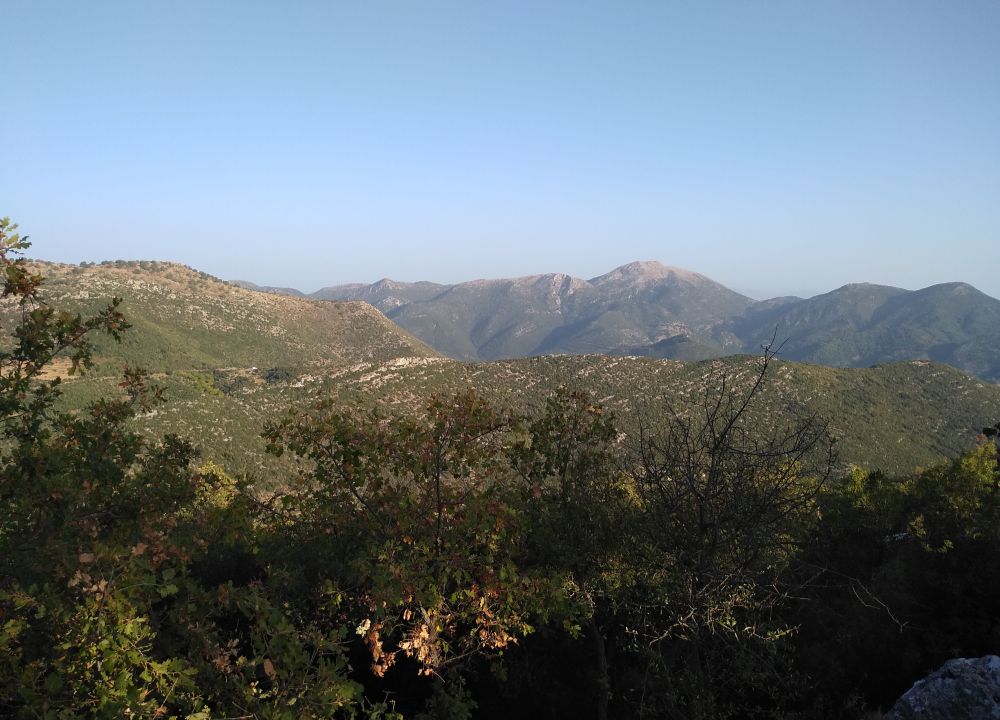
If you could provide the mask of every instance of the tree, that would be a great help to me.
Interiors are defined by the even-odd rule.
[[[628,563],[623,558],[629,533],[630,520],[627,481],[620,468],[621,462],[618,434],[612,416],[587,394],[562,387],[547,399],[543,412],[526,422],[526,435],[514,447],[513,461],[528,490],[524,511],[529,529],[529,557],[546,575],[556,578],[571,591],[569,599],[577,607],[568,606],[564,615],[583,624],[593,649],[595,671],[596,717],[607,718],[612,689],[604,625],[612,623],[614,600],[624,581],[621,570]]]
[[[101,716],[124,712],[151,714],[170,701],[193,708],[189,668],[180,661],[156,658],[152,649],[155,634],[148,621],[149,592],[135,589],[155,583],[158,567],[169,565],[169,556],[177,551],[169,525],[192,492],[189,463],[194,454],[190,445],[171,437],[150,448],[124,426],[138,408],[147,408],[160,397],[139,372],[126,371],[121,398],[99,401],[82,414],[61,416],[53,410],[61,379],[43,379],[42,373],[57,356],[69,355],[71,375],[91,366],[90,334],[102,330],[117,339],[128,326],[114,301],[90,319],[51,308],[38,297],[43,278],[31,271],[22,254],[29,245],[7,218],[0,220],[0,257],[4,281],[5,318],[15,317],[9,341],[0,352],[0,624],[0,710],[11,716],[40,714],[47,709],[52,717]],[[158,552],[162,560],[147,562]]]
[[[995,449],[996,471],[996,484],[1000,488],[1000,421],[992,426],[983,429],[982,434],[984,439],[989,440],[993,444]]]
[[[104,398],[75,413],[56,412],[60,378],[47,379],[43,373],[57,356],[68,355],[72,374],[91,366],[91,334],[104,331],[117,339],[127,327],[116,300],[89,319],[51,308],[40,297],[41,278],[21,256],[28,245],[7,218],[0,221],[0,259],[4,282],[0,315],[10,339],[0,345],[0,717],[48,719],[132,717],[207,719],[214,715],[281,718],[396,717],[381,703],[366,703],[359,683],[350,680],[344,644],[349,629],[337,621],[337,599],[318,591],[292,598],[284,583],[296,577],[295,565],[276,562],[253,579],[237,579],[220,568],[219,558],[234,550],[247,557],[267,538],[259,535],[253,504],[246,501],[242,489],[215,467],[194,470],[195,448],[173,435],[147,441],[130,427],[131,418],[162,400],[162,393],[138,370],[126,370],[118,397]]]
[[[301,546],[310,557],[325,559],[315,569],[313,581],[344,589],[349,598],[351,621],[369,650],[372,672],[382,678],[403,664],[437,680],[471,659],[498,655],[532,631],[532,616],[543,614],[560,590],[544,576],[529,574],[519,564],[524,531],[519,502],[523,494],[508,457],[513,429],[512,417],[499,413],[471,391],[451,397],[433,397],[422,416],[383,417],[378,411],[342,411],[325,399],[304,410],[291,410],[284,419],[269,426],[265,433],[271,453],[291,452],[307,463],[290,490],[272,498],[270,503],[302,527]]]
[[[632,473],[637,500],[637,521],[643,528],[632,551],[645,585],[633,614],[635,646],[647,654],[647,675],[669,682],[671,692],[652,693],[661,702],[658,712],[685,717],[720,717],[726,713],[724,687],[738,682],[739,672],[757,676],[747,683],[766,687],[761,676],[768,666],[759,648],[791,631],[773,615],[788,593],[782,583],[794,561],[804,529],[815,519],[815,499],[833,467],[834,453],[825,422],[815,416],[773,407],[764,394],[776,352],[768,346],[753,368],[741,375],[713,368],[700,397],[685,406],[665,408],[656,422],[645,420],[633,445],[636,463]],[[738,666],[738,659],[757,655]],[[643,693],[643,706],[652,695]]]
[[[826,487],[818,500],[822,516],[802,556],[812,572],[823,570],[824,583],[807,590],[788,618],[801,628],[796,644],[801,667],[822,682],[824,693],[833,700],[854,697],[868,707],[888,707],[915,681],[952,656],[978,656],[992,652],[1000,639],[1000,627],[995,610],[1000,598],[1000,492],[996,484],[997,460],[993,444],[984,442],[955,459],[904,476],[890,477],[879,471],[853,470],[849,476]],[[857,717],[865,707],[847,707],[844,716]]]

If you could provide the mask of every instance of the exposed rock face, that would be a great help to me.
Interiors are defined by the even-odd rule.
[[[890,712],[885,716],[885,720],[985,720],[1000,719],[1000,656],[991,655],[980,658],[958,658],[947,661],[941,668],[917,683],[898,700]]]

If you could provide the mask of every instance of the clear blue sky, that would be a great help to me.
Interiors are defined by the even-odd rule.
[[[1,0],[0,209],[32,236],[37,257],[63,261],[148,258],[177,260],[222,277],[314,289],[323,285],[388,277],[446,281],[561,271],[588,278],[631,260],[652,259],[698,271],[755,295],[822,292],[855,280],[911,287],[961,279],[1000,297],[1000,1],[894,0],[749,2],[413,2],[181,2]]]

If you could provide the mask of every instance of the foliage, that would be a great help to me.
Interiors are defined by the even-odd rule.
[[[16,305],[19,319],[12,332],[13,341],[0,354],[0,653],[0,715],[12,717],[177,717],[200,718],[252,713],[254,717],[352,717],[364,708],[358,684],[348,679],[342,627],[297,615],[285,597],[275,597],[274,586],[265,581],[238,586],[219,582],[219,573],[198,573],[212,557],[217,543],[253,530],[252,517],[227,491],[225,477],[216,469],[193,472],[194,447],[171,435],[151,443],[128,428],[130,419],[160,402],[162,393],[139,371],[127,370],[118,397],[98,400],[78,414],[56,414],[53,409],[61,379],[44,379],[41,374],[61,354],[69,356],[71,373],[91,366],[91,335],[100,330],[116,338],[127,326],[114,302],[89,319],[52,309],[37,299],[42,277],[29,271],[20,254],[28,245],[6,218],[0,222],[0,260],[3,264],[5,300]]]
[[[271,396],[263,442],[276,460],[267,473],[233,475],[228,460],[253,453],[234,432],[232,455],[201,461],[196,446],[178,435],[139,430],[139,419],[166,413],[163,388],[138,369],[87,386],[74,379],[129,328],[116,299],[87,315],[55,309],[46,302],[40,274],[20,256],[28,244],[7,219],[0,221],[5,341],[0,343],[0,716],[16,718],[449,718],[570,715],[630,718],[844,718],[885,707],[914,680],[950,656],[990,653],[1000,644],[1000,478],[996,443],[1000,425],[985,429],[980,445],[952,460],[901,476],[857,468],[837,478],[828,424],[794,392],[775,395],[772,387],[811,369],[775,364],[774,355],[678,368],[659,365],[659,375],[613,377],[633,361],[558,358],[495,365],[480,394],[468,388],[478,365],[454,375],[446,362],[397,363],[401,383],[421,372],[431,386],[458,391],[434,394],[418,413],[368,397],[386,377],[359,381],[353,407],[331,383],[374,374],[364,362],[309,390]],[[271,366],[184,368],[162,378],[190,429],[224,423],[246,395],[302,384],[301,369]],[[592,394],[560,385],[583,377],[606,398],[618,382],[647,395],[646,402],[605,407]],[[855,375],[873,405],[908,374]],[[490,384],[510,381],[525,398],[514,410],[489,401],[512,394]],[[820,374],[809,387],[830,402],[842,386]],[[174,273],[169,263],[145,268],[121,262],[105,271]],[[280,417],[273,408],[290,398],[298,401]],[[65,403],[66,389],[88,402]],[[245,433],[260,416],[242,418]],[[905,416],[897,433],[916,426]]]
[[[422,675],[432,675],[475,654],[498,653],[531,631],[530,616],[544,612],[552,590],[547,580],[526,575],[516,563],[523,535],[517,502],[519,495],[505,455],[512,431],[510,418],[496,412],[472,393],[432,399],[423,418],[399,416],[385,419],[376,412],[347,414],[323,400],[306,412],[294,411],[266,431],[272,453],[288,450],[311,461],[309,468],[296,482],[298,490],[282,495],[278,506],[303,522],[324,530],[333,543],[352,542],[352,557],[342,560],[341,577],[330,579],[360,589],[357,632],[370,650],[373,673],[382,677],[402,655],[414,661]]]
[[[765,695],[747,704],[747,692],[754,687],[774,687],[781,662],[765,661],[794,629],[780,617],[790,591],[789,576],[795,565],[799,541],[815,516],[815,497],[834,467],[834,453],[824,422],[812,415],[775,417],[761,404],[774,352],[767,347],[754,373],[743,376],[718,375],[701,396],[680,407],[667,407],[657,420],[644,425],[636,442],[637,468],[632,472],[642,541],[632,552],[642,557],[639,601],[630,621],[637,647],[642,647],[653,687],[662,682],[674,688],[673,693],[654,692],[645,710],[690,718],[765,715],[774,709],[774,698]],[[782,683],[782,692],[789,696],[797,690]]]
[[[889,707],[915,680],[954,656],[976,656],[996,651],[1000,630],[994,609],[1000,597],[1000,503],[996,479],[996,453],[992,443],[984,443],[960,457],[909,476],[892,478],[880,472],[855,471],[850,477],[827,488],[819,500],[823,519],[804,555],[804,563],[825,579],[792,616],[803,625],[798,641],[801,666],[817,677],[823,677],[831,697],[862,697],[871,705]],[[863,658],[863,662],[851,662],[851,657]]]

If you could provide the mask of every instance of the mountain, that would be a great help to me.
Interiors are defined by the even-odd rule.
[[[100,341],[95,369],[83,377],[66,377],[63,407],[71,411],[100,396],[117,393],[123,363],[144,366],[166,390],[168,402],[139,420],[151,433],[175,432],[198,441],[207,457],[237,473],[267,478],[284,461],[265,456],[259,434],[264,423],[289,408],[324,396],[345,407],[378,403],[414,410],[435,393],[452,393],[471,387],[501,406],[533,407],[561,384],[585,389],[617,415],[621,430],[632,437],[640,425],[653,426],[664,411],[698,397],[724,372],[736,380],[751,373],[757,360],[743,356],[691,363],[649,358],[601,355],[556,356],[469,363],[443,358],[362,301],[330,302],[263,293],[240,288],[178,264],[120,262],[100,266],[36,265],[45,276],[44,295],[55,306],[93,312],[115,294],[124,298],[122,309],[133,326],[121,345]],[[831,429],[840,439],[841,461],[901,472],[946,457],[968,446],[981,428],[997,421],[1000,388],[944,365],[924,361],[886,364],[876,368],[840,369],[785,361],[776,363],[766,398],[775,418],[791,410],[816,412],[831,419]],[[704,281],[648,265],[588,282],[556,275],[465,284],[444,291],[457,312],[462,301],[484,295],[516,305],[519,298],[548,294],[550,318],[606,303],[609,285],[622,297],[662,292],[671,282],[692,295]],[[722,309],[700,308],[703,319],[723,313],[732,296],[719,293]],[[859,327],[886,312],[884,301],[867,316],[855,317]],[[941,300],[924,298],[935,309]]]
[[[488,360],[550,354],[608,353],[695,361],[742,353],[754,354],[773,339],[782,345],[783,357],[837,367],[864,367],[873,364],[909,360],[932,360],[949,364],[994,382],[1000,381],[1000,302],[963,283],[941,284],[915,291],[866,283],[852,284],[813,298],[783,297],[755,302],[698,273],[647,261],[630,263],[588,281],[561,274],[466,282],[454,285],[397,282],[385,279],[371,285],[342,285],[318,291],[313,297],[363,300],[380,309],[397,324],[447,356],[463,360]]]
[[[310,296],[322,300],[358,300],[367,302],[385,313],[408,303],[431,300],[450,286],[429,282],[418,282],[412,283],[398,282],[385,278],[370,285],[353,284],[325,287]]]
[[[722,354],[727,342],[709,338],[710,330],[726,318],[745,310],[753,301],[697,273],[652,262],[634,262],[588,281],[563,274],[544,274],[510,279],[480,280],[451,285],[428,283],[400,283],[385,279],[371,285],[344,285],[326,288],[312,295],[319,298],[363,300],[378,308],[399,325],[450,357],[465,360],[487,360],[545,354],[622,352],[636,346],[650,345],[678,335],[697,337],[711,343],[711,355]]]
[[[304,402],[317,379],[367,364],[432,362],[440,358],[437,353],[393,323],[369,304],[361,302],[330,302],[259,292],[242,288],[173,262],[117,262],[77,265],[35,262],[33,269],[46,277],[40,297],[55,307],[87,314],[97,311],[116,296],[124,298],[120,308],[132,326],[118,344],[105,337],[95,337],[95,367],[83,377],[66,375],[68,362],[56,362],[49,375],[63,375],[63,409],[75,410],[100,397],[116,395],[124,365],[145,368],[165,390],[168,402],[140,420],[151,433],[172,432],[197,440],[207,455],[237,473],[263,477],[280,476],[281,462],[265,455],[259,438],[264,421],[284,411],[292,402]],[[0,304],[0,316],[4,329],[13,325],[14,307]]]
[[[239,366],[248,367],[297,366],[309,363],[352,362],[399,357],[433,356],[437,353],[395,325],[368,304],[360,302],[333,303],[248,290],[178,264],[161,262],[120,262],[81,266],[36,262],[37,270],[46,277],[40,296],[52,305],[90,313],[105,305],[114,295],[124,298],[122,309],[133,326],[120,347],[107,340],[98,340],[97,362],[111,358],[157,372]]]
[[[784,341],[782,357],[842,367],[858,367],[901,360],[930,360],[946,363],[994,382],[1000,381],[1000,302],[963,283],[946,283],[914,291],[868,284],[848,285],[826,294],[773,307],[753,306],[742,316],[731,319],[725,327],[744,342],[745,349],[768,339],[777,332],[777,338]]]
[[[269,286],[261,286],[249,281],[241,280],[232,280],[228,282],[233,285],[247,289],[281,295],[287,295],[295,297],[306,297],[305,293],[293,288]]]

